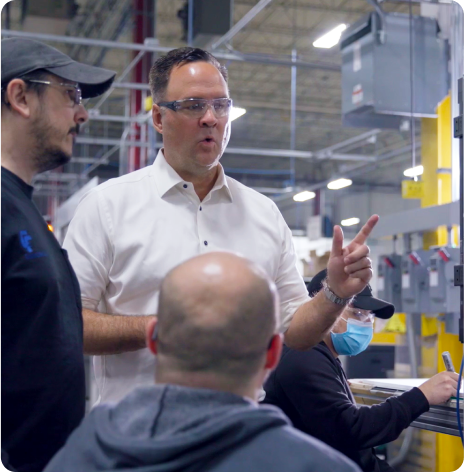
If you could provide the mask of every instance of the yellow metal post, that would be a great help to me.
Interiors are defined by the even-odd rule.
[[[420,202],[423,207],[448,203],[452,201],[451,165],[451,100],[449,95],[437,107],[438,119],[428,118],[422,119],[422,164],[424,168],[422,179],[424,183],[424,195]],[[455,365],[460,365],[462,354],[462,346],[459,342],[458,336],[445,333],[444,324],[433,318],[427,318],[422,316],[422,336],[425,341],[422,351],[422,375],[429,376],[445,369],[440,354],[445,350],[450,352]],[[457,470],[463,462],[463,449],[459,438],[436,433],[436,461],[435,468],[436,472],[449,472]],[[446,227],[441,227],[436,230],[423,234],[424,249],[428,249],[432,246],[448,244],[448,232]]]

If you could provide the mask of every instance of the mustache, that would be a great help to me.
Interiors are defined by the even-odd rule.
[[[80,130],[80,125],[78,124],[74,127],[70,128],[69,132],[68,133],[68,134],[75,133],[77,135],[79,134]]]

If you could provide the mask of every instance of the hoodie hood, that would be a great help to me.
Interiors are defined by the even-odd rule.
[[[244,398],[230,393],[168,385],[157,385],[138,389],[116,405],[102,405],[95,408],[72,435],[65,446],[49,464],[44,472],[95,470],[152,472],[189,470],[192,466],[201,470],[205,465],[233,447],[244,442],[268,429],[289,425],[289,421],[283,413],[271,406],[260,406]]]

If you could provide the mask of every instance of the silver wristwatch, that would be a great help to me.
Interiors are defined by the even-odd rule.
[[[341,306],[345,306],[349,304],[352,301],[353,297],[345,298],[338,297],[329,287],[327,283],[327,280],[323,280],[323,291],[327,299],[332,302],[336,304]]]

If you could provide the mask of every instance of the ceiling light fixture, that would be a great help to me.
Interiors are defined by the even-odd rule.
[[[316,194],[314,192],[308,191],[303,191],[299,193],[298,193],[293,196],[293,200],[297,202],[302,202],[315,198]]]
[[[317,48],[324,48],[328,49],[338,44],[340,40],[342,32],[347,28],[347,24],[340,24],[332,30],[322,36],[313,42],[313,46]]]
[[[356,217],[352,217],[352,218],[345,219],[341,221],[341,225],[344,226],[351,226],[356,225],[360,223],[360,219]]]
[[[407,169],[403,172],[404,176],[409,177],[415,177],[419,176],[423,174],[424,169],[425,168],[421,165],[415,167]]]
[[[232,107],[231,111],[230,112],[230,121],[232,121],[242,116],[246,113],[246,109],[238,107]]]
[[[341,178],[327,184],[327,188],[332,190],[336,190],[344,188],[352,185],[352,180],[343,178]]]

